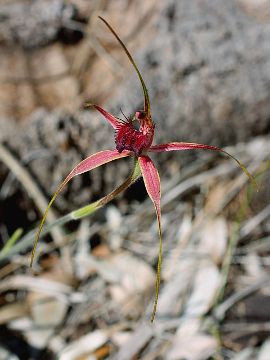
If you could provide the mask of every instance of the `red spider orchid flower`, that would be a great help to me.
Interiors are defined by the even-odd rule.
[[[140,177],[142,176],[148,194],[154,205],[156,212],[159,236],[159,250],[157,271],[155,301],[151,319],[153,323],[157,308],[159,291],[161,276],[162,250],[162,234],[161,229],[160,180],[158,172],[148,153],[156,153],[169,151],[198,149],[218,151],[222,152],[234,159],[254,184],[255,181],[245,167],[234,157],[222,149],[217,147],[203,144],[180,142],[174,142],[152,146],[155,128],[151,115],[148,92],[140,72],[131,55],[122,41],[105,19],[99,17],[105,24],[116,38],[124,50],[138,75],[142,88],[144,96],[144,109],[136,112],[133,118],[122,120],[109,113],[99,106],[90,103],[86,105],[93,107],[100,112],[113,128],[115,132],[115,136],[116,150],[104,150],[88,157],[78,164],[69,174],[56,191],[48,205],[40,224],[36,237],[31,256],[31,265],[32,265],[38,240],[49,209],[57,196],[67,183],[75,176],[84,173],[114,160],[126,157],[135,157],[135,165],[132,173],[126,181],[111,193],[100,200],[91,205],[92,212],[110,201],[118,194],[129,186]]]

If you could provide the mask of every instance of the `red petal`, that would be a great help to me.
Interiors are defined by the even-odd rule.
[[[99,106],[94,104],[87,104],[84,106],[89,107],[93,107],[101,113],[111,125],[115,130],[121,123],[116,117],[109,113]]]
[[[210,150],[219,151],[223,151],[223,150],[214,146],[207,145],[203,144],[193,143],[177,142],[173,142],[171,143],[162,144],[156,145],[151,147],[148,151],[153,152],[157,152],[176,151],[182,150],[199,149]]]
[[[85,159],[76,166],[69,174],[66,178],[60,185],[54,194],[47,207],[45,211],[39,226],[31,255],[31,259],[30,266],[32,266],[35,253],[37,245],[43,225],[47,216],[49,210],[51,206],[55,200],[58,195],[67,183],[75,176],[84,173],[111,161],[125,157],[130,156],[132,153],[129,151],[124,150],[121,154],[116,150],[105,150],[92,155]]]
[[[249,172],[246,168],[239,160],[229,153],[222,149],[214,146],[202,144],[195,143],[175,142],[171,142],[173,143],[161,144],[150,147],[148,151],[151,152],[160,152],[186,150],[196,149],[209,150],[223,152],[234,160],[235,160],[242,170],[249,178],[253,184],[253,185],[258,191],[258,186],[254,178]]]
[[[154,305],[151,320],[153,323],[156,313],[158,300],[160,283],[161,277],[162,251],[162,243],[161,220],[160,197],[160,180],[158,172],[154,164],[151,159],[147,156],[139,156],[139,162],[146,189],[155,207],[158,225],[159,237],[159,252],[157,269],[156,288],[156,293]]]
[[[66,178],[62,184],[62,187],[65,186],[68,181],[75,176],[84,173],[111,161],[119,159],[125,157],[129,156],[132,154],[130,151],[124,150],[124,151],[120,153],[116,150],[104,150],[90,156],[79,163],[70,173]]]
[[[159,213],[160,211],[160,180],[158,172],[154,164],[151,159],[147,156],[140,156],[139,158],[139,162],[142,174],[148,195],[149,195],[155,206],[158,210]]]

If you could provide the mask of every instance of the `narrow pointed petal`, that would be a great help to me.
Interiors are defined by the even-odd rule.
[[[104,150],[99,152],[88,157],[80,162],[69,174],[66,178],[63,183],[64,184],[63,186],[72,178],[77,175],[84,173],[102,165],[112,161],[132,155],[132,152],[125,150],[120,153],[116,150]]]
[[[79,163],[69,174],[66,178],[60,185],[57,189],[49,203],[45,211],[39,226],[36,237],[33,247],[32,251],[31,256],[30,266],[32,266],[36,250],[37,245],[40,235],[43,226],[50,208],[53,203],[58,195],[69,181],[75,176],[84,173],[107,163],[118,159],[126,157],[131,155],[131,152],[124,150],[121,154],[116,150],[105,150],[100,152],[99,152],[90,156]]]
[[[154,152],[158,152],[177,151],[186,150],[197,149],[212,150],[219,151],[223,151],[223,150],[214,146],[207,145],[203,144],[194,143],[178,142],[170,142],[172,143],[161,144],[152,146],[149,150],[149,151]]]
[[[162,152],[173,151],[190,150],[194,149],[209,150],[222,152],[230,157],[235,161],[236,161],[244,173],[248,176],[252,183],[255,188],[258,189],[258,186],[254,178],[249,172],[246,168],[239,160],[229,153],[222,149],[214,146],[203,144],[194,143],[176,142],[171,142],[173,143],[162,144],[156,145],[151,147],[148,151],[151,152]]]
[[[92,107],[99,111],[106,119],[114,129],[117,129],[120,124],[121,126],[121,124],[120,120],[113,115],[109,113],[99,106],[94,104],[87,103],[86,102],[85,107]]]
[[[156,292],[154,306],[151,319],[151,322],[153,322],[156,314],[158,301],[160,284],[161,278],[162,254],[162,239],[161,222],[160,193],[160,180],[158,172],[154,164],[151,159],[147,156],[139,156],[139,162],[143,178],[147,192],[153,203],[155,208],[157,218],[159,237],[159,251],[157,268],[156,287]]]
[[[141,74],[132,56],[121,39],[119,37],[115,31],[111,26],[105,19],[100,16],[99,17],[105,24],[109,29],[118,41],[122,47],[129,59],[135,70],[136,71],[142,86],[144,97],[144,110],[146,113],[148,118],[151,118],[150,102],[147,88],[145,84]]]

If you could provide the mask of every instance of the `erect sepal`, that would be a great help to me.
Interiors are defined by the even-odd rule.
[[[79,175],[91,170],[111,161],[126,157],[131,155],[131,152],[125,150],[121,154],[116,150],[104,150],[90,156],[82,161],[74,168],[60,185],[57,189],[49,203],[45,211],[39,226],[33,247],[31,255],[30,266],[32,267],[37,245],[39,240],[40,234],[47,216],[49,210],[56,198],[65,186],[74,176]]]
[[[232,155],[226,151],[218,147],[209,145],[196,143],[176,142],[172,142],[170,143],[162,144],[151,146],[148,151],[151,152],[160,152],[175,151],[190,150],[194,149],[209,150],[222,152],[227,155],[235,161],[240,167],[244,173],[248,176],[252,183],[254,187],[258,190],[258,186],[255,179],[249,172],[245,166],[236,158]]]
[[[158,172],[154,164],[151,159],[147,156],[139,156],[139,162],[143,178],[147,192],[153,203],[155,208],[157,218],[159,237],[159,251],[157,268],[156,285],[156,290],[154,306],[151,318],[151,322],[153,322],[156,314],[159,295],[159,291],[161,278],[162,254],[162,239],[161,222],[160,193],[160,180]]]
[[[151,121],[151,117],[150,102],[147,88],[145,84],[142,76],[132,56],[121,39],[119,37],[115,31],[111,26],[105,19],[100,16],[99,17],[105,24],[109,29],[118,41],[122,47],[129,59],[135,70],[136,71],[142,86],[144,97],[144,110],[149,121]]]

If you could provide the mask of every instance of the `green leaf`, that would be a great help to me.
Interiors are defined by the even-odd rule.
[[[6,243],[4,247],[1,249],[0,254],[0,258],[5,257],[10,251],[21,236],[23,232],[23,230],[22,228],[18,228],[12,235]]]

